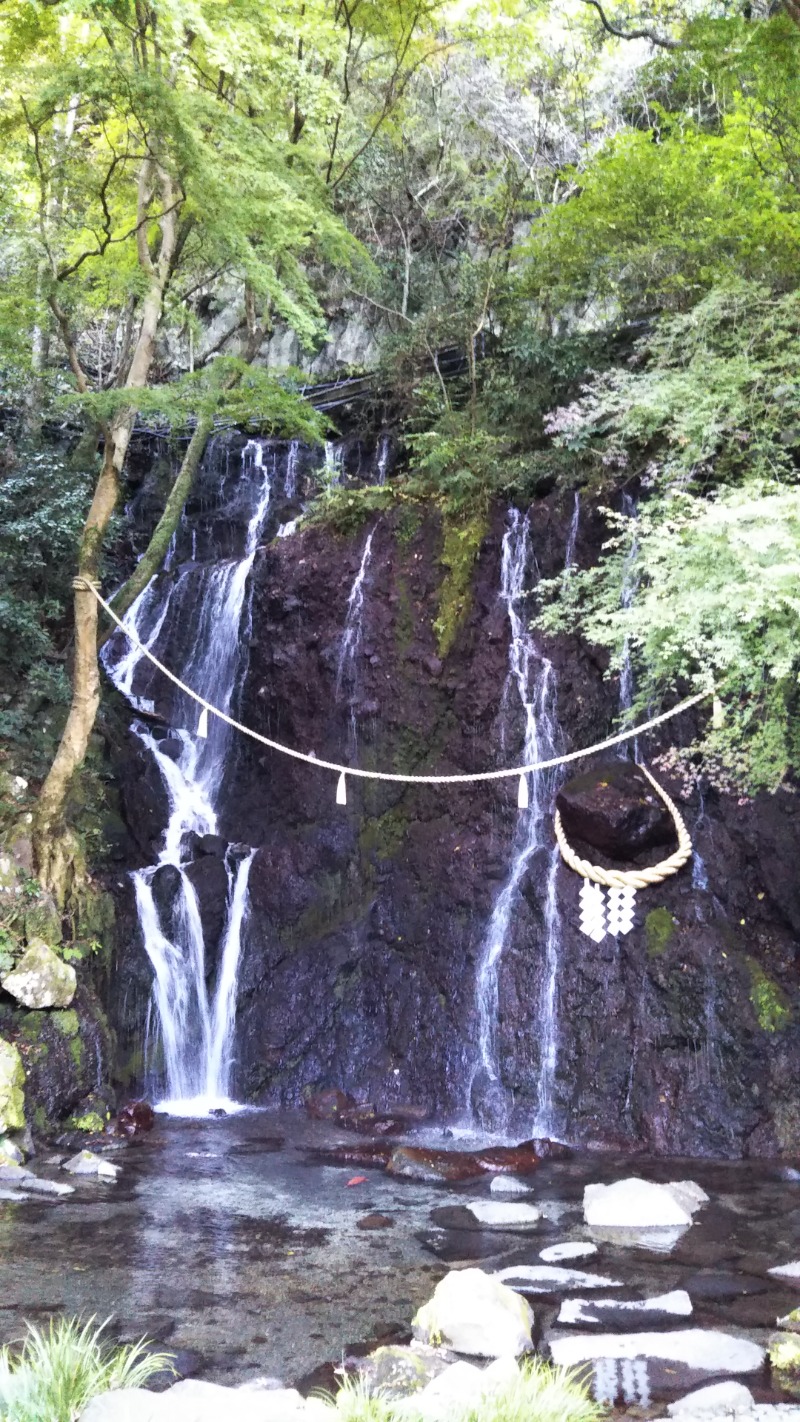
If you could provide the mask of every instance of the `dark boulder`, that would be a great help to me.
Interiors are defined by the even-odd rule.
[[[313,1119],[333,1121],[339,1119],[343,1113],[350,1112],[356,1109],[356,1103],[353,1097],[338,1088],[327,1088],[310,1093],[305,1100],[305,1107],[307,1112]]]
[[[147,1133],[152,1130],[155,1123],[155,1114],[149,1102],[141,1100],[126,1103],[119,1111],[114,1126],[114,1133],[130,1139]]]
[[[558,792],[557,805],[567,837],[580,840],[615,859],[631,859],[642,852],[670,842],[676,836],[669,811],[637,766],[628,761],[609,761],[570,781]]]

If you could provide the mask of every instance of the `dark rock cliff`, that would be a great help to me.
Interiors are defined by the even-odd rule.
[[[474,976],[486,923],[509,870],[517,812],[515,782],[462,787],[408,787],[348,779],[348,805],[336,807],[335,778],[239,737],[225,780],[223,839],[259,847],[250,876],[250,910],[240,980],[237,1031],[238,1090],[249,1099],[271,1105],[296,1103],[308,1086],[337,1085],[386,1107],[413,1098],[444,1116],[463,1116],[477,1033]],[[800,800],[786,791],[747,803],[709,791],[702,809],[695,795],[681,802],[703,864],[639,895],[634,931],[596,944],[577,930],[579,879],[563,866],[558,871],[560,922],[555,1106],[568,1138],[672,1154],[763,1155],[800,1150],[800,1032],[795,967],[800,921]],[[254,730],[332,761],[355,752],[360,766],[425,773],[468,771],[499,764],[498,715],[508,668],[508,623],[497,593],[505,509],[489,518],[452,648],[442,657],[435,627],[442,585],[442,530],[438,516],[405,508],[377,520],[365,590],[362,633],[353,673],[337,694],[337,668],[347,603],[370,524],[348,539],[316,527],[259,549],[253,572],[252,639],[238,713]],[[499,1060],[513,1128],[523,1133],[537,1112],[544,960],[543,904],[549,846],[533,856],[524,879],[499,973]],[[612,730],[619,692],[596,657],[575,639],[562,636],[546,647],[554,668],[564,749],[590,744]],[[149,976],[123,877],[118,875],[122,933],[113,1012],[128,1065],[142,1026]],[[124,802],[134,842],[144,848],[164,823],[160,789],[132,742],[119,760]],[[562,567],[571,509],[555,495],[540,500],[531,511],[532,544],[543,575]],[[211,844],[192,870],[209,939],[219,937],[226,876]],[[601,518],[587,506],[581,520],[577,556],[584,566],[595,558],[604,533]],[[685,717],[645,750],[650,759],[692,730]]]

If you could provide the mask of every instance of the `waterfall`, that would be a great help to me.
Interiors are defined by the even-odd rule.
[[[357,655],[363,633],[363,615],[365,582],[370,564],[372,545],[375,529],[373,528],[367,536],[358,570],[349,593],[344,627],[341,639],[337,666],[336,687],[337,702],[340,698],[346,685],[350,710],[349,721],[349,730],[352,754],[356,753],[358,741],[355,707],[358,688],[358,668]]]
[[[382,434],[379,440],[377,448],[377,482],[379,486],[384,486],[386,482],[388,466],[391,449],[391,437],[387,434]]]
[[[171,704],[169,718],[175,727],[161,744],[159,733],[136,721],[132,730],[154,759],[168,798],[168,817],[157,862],[132,874],[143,942],[154,972],[152,1026],[155,1021],[163,1062],[167,1100],[161,1105],[180,1114],[203,1114],[218,1105],[230,1109],[237,976],[248,907],[248,883],[253,851],[235,863],[230,848],[225,861],[228,879],[227,913],[213,998],[209,995],[207,954],[198,899],[189,874],[193,836],[218,834],[217,805],[229,747],[230,727],[211,715],[206,736],[198,736],[198,705],[179,692]],[[234,497],[246,519],[239,557],[183,568],[164,589],[154,578],[124,619],[150,648],[160,636],[191,628],[191,636],[171,662],[180,678],[219,709],[228,712],[244,671],[250,612],[248,580],[270,502],[271,476],[264,459],[264,441],[251,440],[243,447]],[[139,711],[153,710],[153,700],[133,689],[141,681],[146,690],[157,676],[136,647],[129,651],[121,634],[109,641],[104,657],[107,672],[119,689]],[[166,922],[156,894],[157,876],[169,866],[177,882]],[[227,456],[215,492],[227,513]]]
[[[325,486],[329,489],[337,488],[342,484],[343,474],[343,453],[341,448],[331,441],[325,441],[324,448],[323,481]]]
[[[575,564],[575,555],[580,517],[580,495],[577,490],[574,495],[573,508],[568,534],[564,562],[564,576],[568,575]]]
[[[292,440],[289,446],[284,483],[284,492],[287,499],[295,499],[297,492],[297,480],[300,458],[300,444],[299,440]]]
[[[477,1049],[468,1084],[467,1109],[500,1130],[507,1124],[507,1109],[498,1060],[499,966],[508,941],[521,886],[532,857],[545,845],[545,826],[549,815],[555,780],[552,772],[531,776],[529,808],[519,814],[510,874],[494,905],[481,948],[476,983],[478,1019]],[[502,546],[500,598],[505,607],[511,631],[508,670],[501,700],[501,746],[507,754],[511,727],[518,725],[521,712],[524,727],[523,762],[529,763],[555,755],[558,736],[555,677],[552,664],[540,651],[526,624],[525,585],[532,562],[529,518],[511,508]],[[557,847],[549,855],[544,907],[545,947],[544,980],[539,1019],[541,1045],[539,1098],[537,1121],[549,1129],[557,1052],[557,1014],[556,997],[559,939],[559,919],[556,895]]]

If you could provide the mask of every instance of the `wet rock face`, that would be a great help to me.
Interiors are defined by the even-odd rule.
[[[668,810],[637,766],[629,761],[612,760],[604,762],[590,771],[572,779],[558,791],[557,804],[567,836],[575,838],[615,859],[631,859],[646,850],[669,843],[675,836],[674,826]]]
[[[255,846],[238,999],[235,1090],[266,1106],[300,1106],[309,1092],[333,1086],[356,1100],[355,1128],[370,1126],[370,1111],[402,1127],[401,1103],[413,1102],[436,1116],[464,1116],[478,1036],[475,984],[486,925],[510,871],[519,824],[514,785],[427,787],[348,781],[348,805],[335,805],[336,777],[237,738],[226,771],[219,837]],[[741,805],[735,797],[681,792],[657,757],[695,732],[691,713],[647,743],[647,762],[679,803],[701,859],[658,887],[638,892],[633,931],[595,943],[579,931],[579,879],[562,864],[555,867],[558,1032],[553,1105],[564,1135],[579,1145],[683,1155],[800,1155],[800,1007],[796,970],[800,925],[800,797],[784,792]],[[248,672],[237,701],[237,717],[265,735],[330,760],[421,772],[476,771],[518,756],[525,735],[521,712],[507,723],[501,752],[501,709],[509,668],[509,623],[498,597],[505,508],[495,509],[477,557],[461,626],[446,657],[439,656],[436,628],[443,571],[438,517],[401,510],[344,537],[316,527],[269,543],[255,556]],[[546,819],[542,846],[531,854],[516,902],[498,976],[497,1057],[502,1088],[515,1110],[508,1127],[520,1140],[533,1134],[539,1103],[548,943],[547,892],[553,843]],[[630,765],[615,760],[561,786],[566,832],[601,863],[654,862],[673,846],[672,819]],[[565,751],[592,744],[614,728],[620,690],[597,657],[573,638],[547,641]],[[151,973],[138,933],[129,881],[120,876],[113,1011],[122,1067],[136,1090]],[[131,867],[147,862],[164,821],[163,788],[139,741],[122,745],[119,771],[132,839]],[[561,570],[572,504],[553,494],[531,511],[532,546],[544,577]],[[192,874],[209,934],[218,934],[224,911],[225,869],[212,844],[196,845]],[[373,526],[372,558],[365,582],[361,641],[337,694],[337,672],[349,594]],[[587,499],[581,515],[577,557],[582,567],[596,560],[607,530]],[[367,1159],[370,1145],[354,1141],[343,1148],[353,1165]],[[568,820],[567,799],[580,809],[579,826]],[[174,638],[193,634],[189,612]]]

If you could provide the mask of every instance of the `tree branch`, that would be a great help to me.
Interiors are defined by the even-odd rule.
[[[600,18],[603,29],[612,36],[626,40],[644,39],[658,47],[674,51],[682,48],[680,41],[674,40],[669,37],[661,35],[649,28],[642,28],[630,31],[623,30],[611,23],[605,13],[599,0],[583,0],[584,3],[589,5],[596,10]]]

